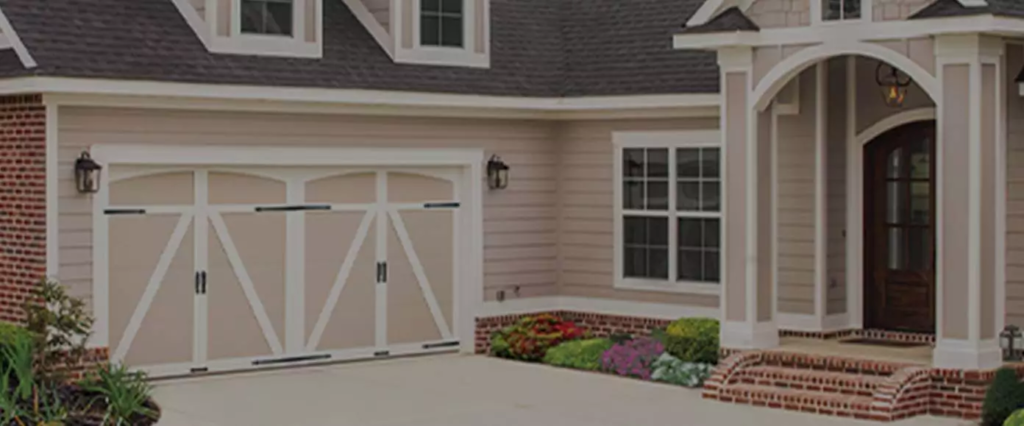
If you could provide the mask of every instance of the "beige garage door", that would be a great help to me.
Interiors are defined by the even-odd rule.
[[[108,205],[104,210],[108,235],[109,333],[114,359],[160,376],[252,368],[263,366],[451,350],[459,346],[455,332],[459,262],[461,170],[451,168],[393,169],[285,168],[266,167],[180,170],[125,168],[112,170]]]

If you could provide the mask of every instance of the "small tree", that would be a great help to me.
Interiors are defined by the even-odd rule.
[[[1017,409],[1024,407],[1024,386],[1018,381],[1015,370],[1007,368],[1001,368],[996,373],[993,381],[986,393],[982,410],[982,426],[1002,426],[1005,420]]]
[[[63,285],[55,281],[45,279],[32,292],[30,300],[24,305],[26,320],[26,327],[36,338],[36,370],[46,379],[61,380],[68,368],[78,366],[86,353],[86,341],[90,335],[94,319],[85,309],[85,304],[81,299],[68,295]]]

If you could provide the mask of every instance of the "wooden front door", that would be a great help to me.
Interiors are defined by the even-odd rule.
[[[935,121],[908,124],[889,131],[867,145],[865,152],[865,240],[865,277],[864,312],[866,328],[928,333],[935,333]]]

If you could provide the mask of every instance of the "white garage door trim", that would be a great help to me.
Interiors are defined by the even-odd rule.
[[[114,180],[150,174],[157,169],[162,171],[187,170],[192,167],[209,166],[323,166],[360,167],[372,172],[382,168],[439,167],[456,167],[460,169],[459,186],[460,211],[466,235],[455,242],[457,255],[463,260],[459,275],[465,277],[458,289],[453,328],[447,327],[432,303],[430,309],[441,330],[449,329],[444,337],[458,339],[460,350],[470,354],[473,350],[474,313],[482,298],[483,267],[482,206],[484,152],[479,149],[384,149],[318,148],[143,146],[133,145],[96,145],[91,148],[93,158],[104,165],[100,192],[93,197],[94,247],[93,300],[96,322],[90,344],[97,347],[111,346],[109,328],[108,219],[103,210],[109,205],[109,185]],[[404,250],[410,245],[398,212],[410,208],[421,208],[423,205],[391,205],[383,216],[393,223]],[[391,345],[390,355],[423,352],[421,345]],[[423,289],[429,290],[421,267],[417,267],[415,256],[410,256],[414,273]],[[148,207],[146,213],[184,214],[183,209],[170,207]],[[332,359],[362,357],[370,354],[348,350],[337,353]],[[289,352],[296,347],[304,347],[309,344],[301,341],[285,341],[283,347]],[[135,171],[128,167],[111,177],[112,166],[143,166],[146,170]],[[178,227],[183,233],[191,218],[183,215]],[[222,365],[207,365],[212,369],[231,369],[229,359]],[[197,173],[196,186],[206,188],[200,177],[206,173]],[[219,206],[217,210],[230,210],[230,206]],[[212,228],[216,228],[218,222],[214,218]],[[120,348],[110,347],[113,353]],[[217,229],[204,230],[211,233]]]

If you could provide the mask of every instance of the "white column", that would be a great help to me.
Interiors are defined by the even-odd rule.
[[[937,229],[936,259],[937,271],[937,344],[934,353],[934,365],[941,368],[988,369],[1002,365],[998,341],[999,326],[1002,322],[997,295],[1003,285],[999,269],[1005,267],[1000,260],[997,233],[1004,218],[999,214],[998,199],[1004,195],[996,192],[1000,178],[997,165],[1002,159],[997,149],[1005,113],[999,100],[1004,95],[1002,61],[1003,44],[1001,40],[975,34],[937,37],[936,42],[937,71],[943,92],[937,102],[938,117],[937,142]]]
[[[753,91],[753,54],[751,48],[723,48],[718,53],[721,76],[722,97],[721,126],[723,130],[725,193],[723,205],[724,212],[723,287],[721,295],[722,319],[721,343],[723,347],[741,349],[765,348],[778,346],[778,333],[775,321],[772,275],[772,241],[771,176],[770,121],[767,113],[756,111],[750,98]]]

